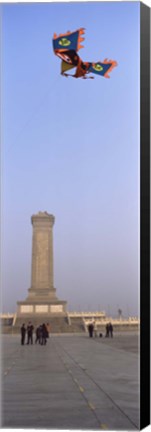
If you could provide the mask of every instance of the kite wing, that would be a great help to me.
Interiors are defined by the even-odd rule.
[[[109,74],[113,69],[113,68],[117,66],[117,62],[113,60],[109,60],[105,59],[103,62],[99,61],[96,63],[90,63],[90,65],[88,69],[88,73],[92,73],[103,76],[106,78],[110,78]]]
[[[80,57],[78,56],[77,51],[83,47],[80,43],[85,39],[81,36],[84,34],[84,29],[82,28],[78,30],[73,32],[68,32],[64,34],[60,34],[58,37],[55,33],[53,39],[53,45],[54,53],[62,60],[61,69],[61,74],[64,75],[68,76],[69,75],[65,72],[68,71],[68,70],[78,66],[81,61]]]
[[[77,51],[83,47],[81,44],[81,43],[84,39],[84,37],[82,37],[85,32],[84,28],[80,28],[79,30],[72,32],[68,32],[64,34],[60,34],[58,37],[56,34],[56,32],[53,37],[53,48],[56,55],[59,53],[71,51],[71,50],[77,53]]]

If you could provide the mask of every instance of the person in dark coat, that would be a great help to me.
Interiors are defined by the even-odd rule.
[[[113,336],[113,326],[111,322],[109,324],[109,334],[112,338]]]
[[[48,333],[46,325],[43,323],[42,328],[42,345],[46,345],[47,341]]]
[[[32,322],[29,322],[27,328],[27,344],[31,343],[32,345],[33,343],[33,332],[34,328],[32,324],[30,323]]]
[[[39,325],[36,329],[36,333],[35,331],[36,335],[35,344],[37,344],[37,342],[40,343],[40,340],[41,330]]]
[[[25,325],[24,323],[21,328],[21,345],[24,345],[25,341],[26,330]]]
[[[42,343],[43,329],[41,324],[39,327],[39,343],[42,344]]]
[[[90,323],[88,326],[89,337],[93,337],[94,326],[93,323]]]
[[[106,326],[106,333],[105,337],[109,337],[109,323],[107,323]]]

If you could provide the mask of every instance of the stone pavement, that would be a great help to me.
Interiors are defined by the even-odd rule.
[[[77,335],[51,335],[46,346],[36,345],[20,346],[20,336],[2,336],[1,356],[3,360],[2,368],[3,374],[1,410],[2,410],[2,428],[76,429],[97,430],[101,429],[116,430],[128,430],[139,429],[139,364],[138,335],[117,333],[113,339],[98,338],[90,339],[87,334]]]

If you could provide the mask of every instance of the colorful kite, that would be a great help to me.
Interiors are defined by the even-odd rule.
[[[53,39],[53,46],[54,52],[57,56],[61,58],[62,61],[61,66],[61,74],[65,76],[71,76],[75,78],[95,78],[92,76],[87,77],[87,74],[92,73],[102,76],[106,78],[110,78],[109,74],[113,68],[117,66],[117,62],[112,60],[105,59],[104,61],[99,61],[95,63],[93,62],[83,62],[77,53],[79,49],[84,48],[81,44],[84,40],[83,36],[85,32],[85,28],[80,28],[79,30],[72,32],[68,32],[64,34],[60,34],[58,37],[55,33]],[[73,75],[66,73],[68,70],[76,68],[75,74]]]

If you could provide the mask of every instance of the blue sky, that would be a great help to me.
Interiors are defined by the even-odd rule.
[[[118,307],[122,309],[124,314],[136,315],[138,311],[139,287],[139,138],[139,77],[140,45],[139,2],[96,2],[84,3],[71,3],[2,4],[2,202],[2,261],[3,311],[16,311],[16,301],[25,299],[31,284],[31,263],[32,229],[30,217],[38,211],[46,211],[55,215],[54,236],[54,283],[59,299],[67,300],[69,310],[103,310],[116,316]],[[79,54],[84,61],[96,61],[110,58],[118,62],[118,67],[112,70],[110,80],[96,76],[94,80],[88,80],[65,78],[60,75],[60,60],[53,54],[52,43],[53,32],[62,33],[75,30],[81,27],[85,28],[85,40]]]

